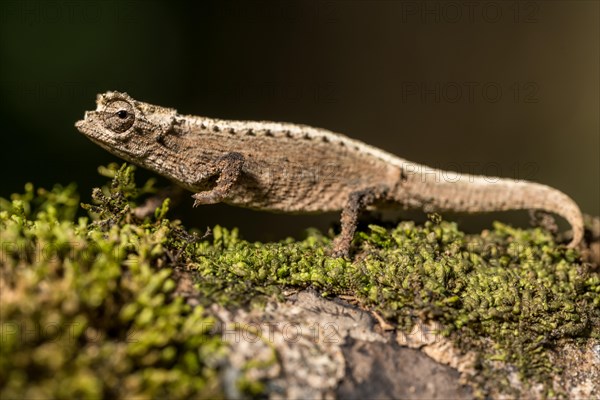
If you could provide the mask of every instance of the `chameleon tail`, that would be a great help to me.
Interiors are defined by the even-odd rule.
[[[568,195],[556,189],[549,186],[537,183],[525,181],[516,181],[501,179],[497,185],[492,184],[492,187],[496,186],[498,190],[494,190],[496,197],[496,201],[492,200],[492,206],[496,203],[495,205],[504,210],[517,209],[536,209],[556,214],[564,218],[571,225],[572,233],[572,239],[568,246],[570,248],[574,248],[582,241],[584,233],[584,226],[583,217],[579,207]]]
[[[451,182],[421,182],[418,189],[419,196],[411,195],[422,199],[421,206],[427,211],[434,211],[487,212],[529,209],[537,209],[556,214],[566,219],[571,226],[573,235],[568,247],[573,248],[577,246],[583,238],[584,230],[583,216],[577,204],[568,196],[562,192],[546,185],[527,181],[518,181],[509,179],[462,174]]]

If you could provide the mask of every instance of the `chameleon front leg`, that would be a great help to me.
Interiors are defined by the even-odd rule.
[[[191,196],[195,199],[194,207],[203,204],[213,204],[221,202],[229,196],[231,189],[241,174],[244,162],[244,158],[242,154],[234,152],[221,156],[213,168],[214,170],[211,175],[219,174],[215,187],[210,190],[197,193]]]
[[[349,254],[350,247],[355,233],[360,213],[369,206],[385,199],[388,195],[389,189],[385,187],[372,187],[351,193],[341,215],[341,233],[334,240],[331,253],[332,257],[347,257]]]

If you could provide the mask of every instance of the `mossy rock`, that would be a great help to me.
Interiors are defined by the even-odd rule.
[[[93,191],[94,205],[80,205],[75,186],[55,187],[49,191],[26,185],[25,192],[0,201],[0,270],[2,353],[0,360],[0,393],[2,398],[135,398],[197,398],[287,396],[291,394],[273,383],[285,373],[276,367],[287,359],[280,352],[293,350],[251,330],[266,353],[252,361],[252,349],[224,339],[223,332],[231,327],[233,314],[254,321],[266,321],[273,317],[272,304],[284,304],[295,293],[311,290],[323,299],[378,316],[381,325],[375,331],[409,332],[422,322],[436,322],[439,335],[454,345],[459,354],[475,354],[474,373],[468,380],[476,397],[497,393],[516,395],[534,387],[540,396],[567,395],[568,389],[556,382],[562,368],[553,355],[556,348],[567,342],[583,346],[600,338],[600,274],[574,250],[556,243],[552,235],[542,229],[518,229],[499,223],[478,235],[467,234],[435,214],[422,226],[406,220],[390,230],[373,224],[357,235],[353,260],[329,258],[330,236],[311,229],[302,241],[289,239],[274,243],[253,243],[241,239],[238,231],[215,226],[209,235],[184,227],[180,221],[168,219],[169,199],[165,200],[152,215],[141,218],[134,208],[156,191],[151,181],[137,187],[131,165],[101,167],[100,172],[113,180],[103,188]],[[303,393],[335,395],[335,387],[345,379],[337,373],[328,383],[333,389]],[[250,332],[247,325],[234,328],[241,332]],[[239,357],[245,350],[249,357]]]

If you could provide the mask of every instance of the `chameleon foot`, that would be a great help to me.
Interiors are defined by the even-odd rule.
[[[355,233],[360,213],[367,207],[386,198],[389,190],[385,187],[372,187],[351,193],[346,205],[343,210],[341,216],[341,232],[339,236],[334,239],[331,256],[335,258],[344,257],[348,257],[350,252],[351,243]]]
[[[221,202],[229,196],[231,189],[241,174],[244,161],[244,157],[239,153],[233,152],[227,154],[219,159],[215,167],[215,174],[219,174],[215,187],[211,190],[197,193],[191,196],[195,199],[194,206],[195,207],[202,204],[213,204]]]

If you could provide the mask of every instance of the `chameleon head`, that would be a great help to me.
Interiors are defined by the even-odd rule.
[[[116,92],[107,92],[98,95],[96,101],[97,107],[95,111],[87,111],[83,120],[77,121],[75,125],[78,130],[90,139],[109,151],[131,162],[135,162],[149,154],[156,145],[156,137],[161,135],[169,127],[165,126],[165,122],[170,120],[164,116],[170,114],[175,115],[175,110],[167,109],[136,101],[126,93]]]

